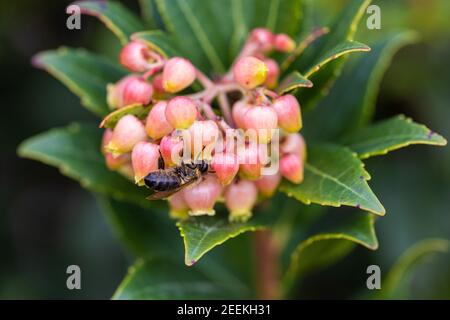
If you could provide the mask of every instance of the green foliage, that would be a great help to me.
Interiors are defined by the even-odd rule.
[[[408,299],[408,288],[411,284],[411,278],[415,271],[431,256],[437,253],[448,253],[450,249],[450,242],[445,239],[427,239],[418,242],[405,251],[391,268],[381,285],[382,289],[374,294],[373,298],[384,299]]]
[[[105,164],[105,160],[100,151],[101,139],[101,130],[92,125],[78,124],[73,124],[65,128],[53,129],[47,132],[40,134],[25,141],[19,146],[18,152],[20,156],[36,160],[57,167],[64,174],[80,182],[81,185],[89,190],[114,197],[119,200],[127,200],[144,205],[148,204],[145,198],[148,192],[144,189],[138,187],[128,180],[119,174],[108,169]]]
[[[209,272],[203,268],[192,267],[188,269],[181,263],[165,257],[161,257],[148,260],[138,260],[129,270],[128,274],[122,282],[115,293],[112,299],[131,299],[135,300],[152,299],[226,299],[246,298],[243,295],[242,285],[232,276],[226,277],[219,265],[215,265],[215,273]]]
[[[101,122],[100,127],[109,128],[114,128],[117,123],[123,116],[128,115],[133,115],[143,120],[148,114],[151,108],[150,106],[144,106],[140,104],[134,104],[127,106],[123,107],[107,115]]]
[[[171,220],[167,219],[167,207],[158,202],[149,207],[144,207],[131,203],[116,200],[110,197],[97,195],[97,197],[101,207],[107,219],[115,233],[127,249],[129,250],[137,257],[153,258],[162,255],[178,257],[182,254],[182,248],[181,244],[178,240],[177,229]]]
[[[305,115],[305,122],[304,133],[309,139],[322,140],[336,140],[336,136],[341,136],[345,134],[351,134],[353,130],[366,124],[372,116],[374,110],[379,88],[382,78],[390,63],[395,53],[402,47],[415,41],[416,37],[413,33],[407,32],[403,32],[388,36],[374,44],[371,52],[350,61],[345,67],[341,75],[336,81],[329,94],[316,105],[316,107]],[[319,127],[312,125],[319,120],[323,125]],[[348,94],[341,94],[345,91]]]
[[[357,212],[348,216],[343,222],[329,230],[324,231],[309,237],[301,242],[292,253],[291,260],[283,280],[286,289],[290,288],[298,277],[307,275],[309,273],[320,269],[332,264],[339,259],[344,256],[357,244],[361,245],[369,249],[374,250],[378,248],[378,242],[375,234],[374,223],[374,215]]]
[[[230,223],[226,218],[218,217],[209,217],[192,217],[187,220],[178,222],[177,225],[184,240],[185,252],[185,264],[189,266],[194,264],[206,253],[216,246],[221,244],[230,239],[237,236],[242,233],[249,231],[255,231],[266,227],[261,223],[255,222],[255,218],[246,223]]]
[[[309,88],[313,86],[312,82],[307,79],[297,71],[294,71],[283,79],[277,90],[278,94],[281,95],[288,93],[297,89],[301,87],[305,87]]]
[[[410,145],[417,144],[422,144],[442,146],[446,145],[447,141],[443,137],[427,128],[426,126],[415,123],[410,119],[402,115],[359,129],[350,135],[342,140],[348,147],[357,152],[360,158],[363,159],[378,155],[382,155],[394,150]]]
[[[89,110],[99,116],[105,116],[109,111],[106,101],[106,87],[108,83],[115,82],[127,74],[122,68],[106,59],[84,50],[78,49],[61,48],[54,51],[47,51],[40,53],[33,58],[34,65],[44,69],[63,83],[73,92],[80,97],[82,104]]]
[[[305,165],[305,171],[304,182],[298,185],[284,180],[279,190],[307,204],[314,203],[338,207],[344,205],[356,207],[373,213],[379,215],[384,215],[385,210],[368,185],[366,181],[370,179],[370,175],[365,171],[363,163],[359,160],[357,156],[348,149],[343,147],[327,145],[325,146],[312,147],[308,149],[308,161]]]
[[[94,16],[101,20],[119,39],[122,44],[127,44],[132,33],[146,29],[141,22],[135,15],[119,2],[113,1],[104,2],[98,1],[80,1],[74,3],[80,7],[82,13]]]
[[[358,23],[371,0],[351,0],[329,29],[320,29],[323,35],[310,44],[307,35],[313,25],[309,1],[289,0],[225,0],[215,1],[193,0],[141,0],[146,26],[162,26],[165,30],[145,30],[144,24],[118,2],[101,3],[92,1],[77,3],[85,13],[99,17],[125,44],[130,38],[144,41],[165,57],[184,56],[206,73],[212,75],[223,72],[229,67],[250,31],[256,27],[266,27],[304,40],[291,57],[285,55],[273,56],[280,61],[287,61],[277,93],[296,92],[304,110],[305,136],[308,147],[308,157],[305,167],[304,181],[298,185],[283,181],[279,190],[300,201],[336,207],[343,205],[355,207],[369,212],[354,211],[333,228],[304,236],[308,226],[303,216],[309,211],[300,206],[294,210],[288,205],[277,222],[256,216],[245,223],[230,223],[220,214],[214,217],[194,217],[176,223],[184,242],[185,266],[180,259],[181,241],[176,241],[176,226],[166,216],[166,207],[157,202],[150,203],[145,198],[147,192],[105,166],[104,158],[100,151],[101,131],[93,126],[76,124],[44,133],[25,141],[18,150],[21,156],[37,160],[56,167],[64,174],[78,181],[86,188],[98,194],[99,201],[113,228],[127,248],[139,258],[115,293],[115,299],[214,298],[250,298],[250,290],[232,275],[227,266],[207,262],[197,263],[207,252],[242,233],[273,227],[278,233],[277,238],[283,245],[294,239],[295,247],[283,279],[284,290],[287,294],[299,277],[332,264],[347,254],[357,244],[373,250],[378,246],[374,228],[374,215],[384,215],[386,211],[367,183],[370,177],[361,160],[412,144],[446,145],[446,139],[424,127],[400,116],[369,126],[382,77],[396,51],[416,38],[410,33],[393,34],[370,47],[354,40]],[[51,73],[77,95],[88,109],[104,119],[101,126],[111,129],[124,114],[133,114],[144,118],[150,107],[132,105],[109,114],[106,102],[106,86],[127,74],[120,66],[84,50],[61,49],[38,54],[34,59],[35,64]],[[280,203],[275,197],[270,204],[262,202],[257,210],[279,213]],[[360,57],[343,66],[350,53],[361,52]],[[285,218],[290,224],[289,229],[281,220]],[[331,144],[315,144],[316,141],[325,141]]]

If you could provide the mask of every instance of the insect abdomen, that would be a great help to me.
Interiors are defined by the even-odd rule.
[[[162,170],[160,171],[154,171],[147,175],[144,179],[146,186],[155,191],[165,191],[174,189],[180,186],[181,182],[177,176],[173,174],[168,174]]]

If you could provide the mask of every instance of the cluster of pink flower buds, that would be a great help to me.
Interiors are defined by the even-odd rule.
[[[280,96],[271,90],[277,87],[280,70],[277,61],[267,56],[271,51],[290,52],[295,49],[295,42],[286,34],[274,34],[266,29],[259,28],[252,31],[229,72],[213,81],[197,69],[189,60],[179,57],[165,58],[153,50],[143,42],[133,41],[124,46],[120,54],[120,63],[133,73],[107,87],[107,103],[113,109],[139,104],[149,108],[145,118],[130,113],[122,116],[113,129],[106,129],[101,146],[108,168],[132,177],[137,185],[145,185],[144,178],[150,173],[158,170],[161,156],[166,170],[181,165],[188,155],[189,162],[200,160],[209,162],[209,171],[199,176],[196,182],[172,195],[169,199],[170,213],[172,217],[180,219],[198,215],[215,215],[214,206],[219,201],[224,201],[231,221],[244,221],[249,218],[258,199],[272,197],[283,178],[295,183],[301,183],[303,179],[303,165],[306,158],[306,148],[304,140],[298,131],[303,127],[300,106],[295,96],[288,94]],[[267,175],[267,149],[277,146],[269,152],[278,169]],[[203,91],[193,93],[189,88],[196,80],[204,87]],[[241,97],[237,99],[231,92],[242,92]],[[234,134],[231,143],[228,135],[231,130]]]

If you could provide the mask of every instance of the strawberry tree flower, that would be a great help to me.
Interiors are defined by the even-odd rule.
[[[291,52],[296,43],[286,34],[275,34],[264,28],[257,28],[252,31],[228,72],[211,79],[184,57],[165,58],[142,42],[132,41],[124,46],[119,56],[121,64],[136,74],[129,75],[108,87],[108,104],[115,109],[132,110],[136,104],[148,109],[148,114],[143,117],[127,113],[119,119],[113,131],[109,130],[104,134],[109,139],[104,148],[106,162],[111,169],[121,169],[130,176],[130,158],[132,174],[136,183],[142,187],[145,176],[156,170],[165,170],[160,167],[162,161],[165,169],[175,168],[187,162],[206,161],[210,168],[202,172],[198,181],[169,198],[171,216],[181,218],[191,215],[212,215],[223,186],[227,186],[226,206],[230,209],[230,221],[243,221],[251,216],[250,211],[256,202],[258,192],[265,197],[272,197],[283,177],[295,183],[302,183],[305,144],[298,132],[302,126],[300,105],[295,97],[289,94],[279,95],[272,90],[278,85],[280,66],[269,54],[273,51]],[[194,93],[178,94],[193,84],[196,79],[203,86],[203,90]],[[266,175],[266,167],[276,163],[276,171]],[[276,140],[281,136],[273,134],[282,129],[280,149],[278,141],[271,141],[275,136]],[[266,153],[263,160],[262,151],[272,148],[272,152]],[[249,196],[241,196],[240,191]]]
[[[192,64],[187,59],[176,57],[167,61],[164,67],[162,77],[162,81],[163,87],[167,92],[171,93],[175,93],[180,91],[186,88],[191,85],[194,81],[196,77],[196,70]]]
[[[167,120],[165,114],[167,105],[167,101],[160,101],[154,105],[150,111],[147,117],[145,126],[148,136],[155,140],[159,140],[164,136],[172,132],[174,129]]]
[[[256,202],[258,192],[256,187],[254,183],[247,180],[238,180],[227,187],[224,193],[225,197],[225,204],[230,212],[230,216],[229,217],[230,221],[245,221],[249,219],[252,215],[251,211]]]
[[[144,184],[143,180],[149,173],[158,169],[159,150],[158,145],[148,142],[143,141],[138,143],[134,146],[131,154],[132,166],[133,167],[135,183],[141,186],[145,185]]]

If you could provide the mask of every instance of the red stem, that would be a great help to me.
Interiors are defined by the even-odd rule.
[[[279,276],[279,251],[270,231],[267,231],[254,232],[254,242],[256,254],[257,272],[258,298],[262,300],[273,300],[281,298]]]

